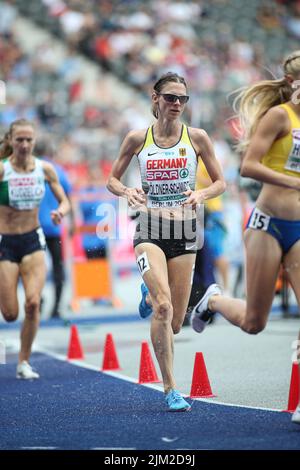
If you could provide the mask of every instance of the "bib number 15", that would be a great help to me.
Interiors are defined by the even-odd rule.
[[[267,231],[269,224],[270,220],[270,216],[267,215],[260,211],[259,209],[255,208],[251,216],[248,227],[253,229]]]

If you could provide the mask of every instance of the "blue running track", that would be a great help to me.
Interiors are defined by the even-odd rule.
[[[0,366],[0,449],[48,448],[63,449],[76,449],[111,448],[144,450],[177,449],[278,449],[300,450],[300,426],[291,423],[291,414],[221,405],[194,400],[191,412],[185,413],[168,413],[166,409],[162,392],[56,359],[45,354],[34,353],[31,362],[42,378],[35,381],[24,381],[15,379],[16,356],[8,356],[8,364]]]

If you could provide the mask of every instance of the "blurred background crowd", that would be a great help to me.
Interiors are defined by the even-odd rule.
[[[222,225],[226,236],[223,255],[228,261],[228,265],[240,267],[243,263],[241,236],[243,221],[257,190],[256,183],[246,180],[241,183],[238,173],[240,158],[233,149],[237,136],[237,125],[232,106],[232,92],[263,78],[282,77],[280,65],[285,54],[299,48],[300,28],[300,0],[42,0],[0,0],[0,79],[6,83],[6,103],[0,106],[0,133],[4,134],[11,122],[22,116],[36,122],[39,138],[50,137],[55,149],[55,159],[67,172],[74,194],[88,184],[91,172],[97,167],[98,181],[103,184],[123,138],[129,129],[146,127],[152,122],[149,98],[154,81],[164,72],[175,71],[186,78],[191,98],[184,119],[192,126],[205,128],[212,139],[228,183],[228,189],[219,208],[223,213]],[[127,175],[128,184],[137,184],[137,167],[133,165]],[[236,281],[231,281],[227,288],[233,290]]]
[[[280,64],[285,53],[296,48],[300,34],[300,2],[295,0],[254,0],[250,2],[237,0],[186,1],[175,0],[27,0],[8,0],[0,2],[0,78],[7,83],[7,104],[1,109],[0,125],[5,128],[9,122],[21,115],[36,120],[42,130],[53,132],[59,146],[60,160],[81,162],[87,159],[114,160],[121,140],[128,129],[147,125],[146,102],[154,80],[165,71],[173,70],[186,77],[191,97],[187,112],[187,119],[191,125],[204,128],[230,144],[236,135],[230,118],[234,114],[227,96],[238,88],[264,77],[281,76]],[[92,84],[94,89],[87,92],[83,82],[82,55],[98,66],[98,76]],[[26,32],[18,28],[21,17],[29,18],[32,23]],[[125,83],[134,91],[126,100],[119,98]],[[55,40],[59,40],[64,46],[59,58],[54,47]],[[107,85],[112,75],[118,79],[112,87]]]

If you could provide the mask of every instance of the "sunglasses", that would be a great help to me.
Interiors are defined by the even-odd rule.
[[[162,93],[156,93],[159,95],[163,97],[166,102],[171,103],[175,103],[178,99],[181,105],[188,103],[189,97],[188,95],[183,95],[179,96],[174,94]]]

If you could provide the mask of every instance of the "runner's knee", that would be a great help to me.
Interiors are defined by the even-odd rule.
[[[182,326],[183,321],[180,319],[175,320],[173,316],[172,327],[173,333],[176,334],[180,333]]]
[[[2,309],[2,314],[4,318],[7,322],[15,322],[18,317],[18,311],[12,310],[6,309],[8,310]]]
[[[171,303],[166,299],[161,299],[158,303],[155,309],[154,308],[154,313],[157,320],[164,321],[169,321],[172,316],[173,310]]]
[[[25,303],[25,311],[27,316],[33,316],[39,312],[40,304],[40,299],[38,296],[35,296],[28,298]]]
[[[242,323],[241,328],[246,333],[254,335],[259,333],[263,331],[266,325],[266,323],[265,321],[257,320],[247,320],[247,319]]]
[[[180,324],[178,323],[174,324],[172,324],[172,329],[174,334],[178,334],[181,330],[181,326],[182,326],[180,322]]]

